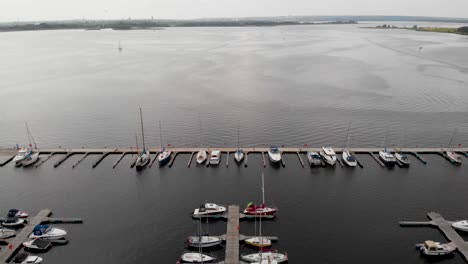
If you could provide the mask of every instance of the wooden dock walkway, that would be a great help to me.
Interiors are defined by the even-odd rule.
[[[230,205],[228,208],[228,219],[227,226],[226,241],[226,245],[225,264],[239,264],[239,240],[240,236],[239,231],[239,218],[240,214],[238,205]]]
[[[407,221],[401,221],[399,226],[433,226],[438,228],[444,235],[457,249],[461,255],[462,255],[466,262],[468,262],[468,243],[452,228],[451,224],[454,222],[448,221],[443,218],[441,214],[434,212],[430,212],[426,215],[432,220],[430,221],[419,221],[415,222]]]
[[[28,222],[20,232],[15,237],[8,241],[8,246],[0,252],[0,263],[8,263],[21,248],[23,243],[27,241],[29,236],[32,232],[35,226],[42,223],[44,219],[51,215],[51,209],[42,209],[38,214],[28,221]]]

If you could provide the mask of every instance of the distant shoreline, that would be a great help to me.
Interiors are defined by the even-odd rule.
[[[383,29],[381,30],[390,29],[400,29],[418,31],[423,32],[427,32],[446,33],[464,35],[468,35],[468,28],[467,26],[458,28],[450,27],[421,27],[417,25],[415,25],[412,27],[404,27],[396,26],[388,24],[389,25],[385,24],[383,25],[379,25],[375,27],[365,27],[363,28],[372,29]]]

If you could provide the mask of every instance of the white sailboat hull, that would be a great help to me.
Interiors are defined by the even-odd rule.
[[[29,166],[35,163],[39,160],[39,153],[32,153],[32,154],[24,158],[21,162],[22,166],[25,167]]]
[[[187,242],[190,247],[199,248],[199,247],[204,248],[213,247],[221,244],[222,243],[222,239],[220,237],[212,236],[201,236],[201,240],[199,236],[192,236],[187,239]]]
[[[262,252],[260,253],[256,253],[242,256],[241,259],[250,263],[255,262],[260,262],[264,260],[270,260],[275,261],[278,263],[283,263],[288,261],[288,257],[287,254],[284,254],[276,252]]]
[[[243,161],[242,160],[244,159],[244,153],[241,151],[236,151],[234,154],[235,161],[239,163]]]
[[[190,252],[188,253],[184,253],[181,257],[181,261],[184,263],[202,263],[210,262],[214,261],[215,258],[208,255],[196,252]]]
[[[357,161],[354,157],[349,151],[350,150],[345,149],[342,153],[342,158],[345,164],[350,167],[356,167],[357,165]]]
[[[201,150],[197,153],[196,158],[196,162],[199,164],[201,164],[207,160],[207,152],[203,150]]]
[[[460,155],[459,155],[453,151],[447,151],[446,154],[447,156],[453,163],[460,164],[462,163],[462,159]]]

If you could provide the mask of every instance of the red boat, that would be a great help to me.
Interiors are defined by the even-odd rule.
[[[243,213],[247,215],[273,215],[277,212],[277,208],[267,207],[265,204],[264,184],[264,176],[262,172],[262,204],[258,206],[251,202],[246,206],[248,207],[244,209]]]

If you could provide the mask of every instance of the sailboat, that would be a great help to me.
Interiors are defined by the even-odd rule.
[[[395,157],[403,166],[408,167],[410,165],[410,161],[407,155],[403,153],[402,147],[400,147],[395,153]],[[403,139],[403,144],[400,145],[404,145],[404,141]]]
[[[167,162],[169,162],[171,155],[172,152],[170,150],[166,150],[164,147],[162,137],[162,132],[161,123],[159,120],[160,134],[160,139],[161,149],[157,157],[158,161],[160,166],[164,166]]]
[[[355,157],[350,152],[348,148],[349,138],[349,134],[351,123],[350,121],[349,123],[347,133],[345,146],[342,150],[342,158],[346,165],[347,165],[350,167],[356,167],[357,163],[357,161]]]
[[[36,143],[30,132],[27,122],[25,122],[27,133],[28,134],[29,148],[25,149],[21,149],[15,157],[14,159],[16,166],[20,166],[21,165],[24,167],[28,166],[33,164],[39,160],[39,153],[33,151],[32,142],[34,142],[34,145],[37,147]]]
[[[201,234],[201,218],[200,218],[198,230],[198,235],[196,245],[197,249],[198,247],[198,252],[187,252],[183,253],[180,259],[183,263],[207,263],[211,262],[215,260],[215,257],[202,253],[203,244],[203,237]],[[205,244],[205,245],[209,245],[208,240],[210,240],[209,238],[205,238],[206,243]],[[190,247],[191,245],[189,240],[194,239],[194,237],[190,237],[188,242]],[[215,245],[219,245],[222,241],[218,237],[219,243]],[[201,243],[199,242],[202,241]],[[207,247],[209,246],[204,246]]]
[[[244,153],[242,149],[240,147],[240,125],[238,122],[238,147],[234,154],[234,157],[237,163],[240,163],[244,158]]]
[[[270,263],[283,263],[288,262],[288,256],[286,252],[284,253],[280,253],[276,251],[266,250],[262,250],[258,253],[256,253],[242,256],[241,259],[244,261],[251,263],[269,263],[264,260],[270,261]]]
[[[262,236],[262,220],[260,216],[259,221],[259,236],[256,236],[249,238],[245,240],[244,241],[245,244],[255,247],[262,248],[270,247],[272,244],[271,240]],[[255,228],[256,226],[256,222],[255,223]],[[256,220],[256,216],[255,219]],[[256,235],[256,231],[255,234]]]
[[[150,159],[150,152],[147,148],[146,150],[144,134],[143,121],[142,114],[142,110],[140,107],[140,114],[141,130],[142,136],[143,148],[136,161],[135,166],[137,171],[139,171],[141,170],[149,163]],[[138,144],[137,146],[137,153],[138,151]]]
[[[384,163],[387,167],[394,167],[396,163],[396,159],[386,147],[384,147],[384,149],[380,151],[379,152],[379,157]],[[381,145],[385,146],[386,140],[386,134],[384,137],[383,144]]]
[[[243,213],[247,215],[273,215],[277,212],[277,208],[269,207],[268,208],[265,204],[264,182],[264,175],[262,172],[262,204],[258,206],[251,202],[246,206],[248,207],[244,209]]]
[[[460,155],[459,155],[454,151],[453,150],[452,145],[453,141],[456,131],[456,129],[455,129],[450,140],[448,148],[446,152],[446,154],[448,158],[452,163],[456,164],[460,164],[462,163],[462,159]]]
[[[187,242],[188,246],[190,247],[199,248],[199,247],[203,248],[207,248],[216,246],[221,244],[222,243],[222,239],[221,238],[216,236],[202,235],[201,228],[201,217],[199,220],[199,226],[198,235],[196,236],[192,236],[188,237]],[[207,220],[208,222],[208,217]]]
[[[196,161],[198,164],[202,164],[203,163],[207,160],[208,156],[208,154],[206,150],[204,149],[200,149],[197,153],[196,157]],[[200,115],[199,116],[199,124],[200,128],[199,129],[200,139],[200,143],[201,145],[202,135],[202,127]]]

